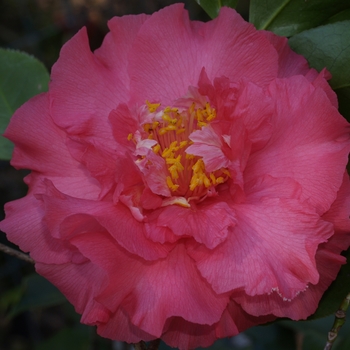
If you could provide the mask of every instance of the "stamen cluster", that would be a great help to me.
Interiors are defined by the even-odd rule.
[[[209,173],[205,170],[205,165],[201,157],[186,152],[187,148],[193,143],[190,139],[190,134],[196,130],[200,130],[216,118],[216,111],[208,102],[203,106],[199,106],[194,102],[187,108],[182,109],[169,106],[160,110],[160,103],[152,103],[146,101],[148,112],[152,114],[152,122],[143,124],[143,128],[148,138],[157,142],[152,148],[155,154],[160,155],[165,161],[169,175],[166,178],[167,185],[174,196],[181,196],[191,199],[197,199],[201,198],[207,194],[209,188],[213,188],[218,185],[226,181],[230,175],[228,169],[218,169]]]

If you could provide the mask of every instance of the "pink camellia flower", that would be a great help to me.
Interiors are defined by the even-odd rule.
[[[150,16],[142,15],[113,18],[109,23],[110,32],[99,49],[92,53],[89,48],[86,30],[82,29],[62,49],[59,61],[53,66],[49,91],[30,100],[15,113],[5,134],[15,145],[12,165],[33,171],[26,179],[30,191],[27,196],[6,206],[6,218],[0,225],[7,235],[36,261],[36,270],[57,286],[81,314],[83,323],[96,326],[100,336],[131,342],[161,338],[169,345],[183,349],[209,345],[219,338],[235,335],[246,328],[282,317],[304,319],[314,312],[323,293],[335,278],[345,258],[339,254],[350,246],[350,182],[345,169],[350,148],[349,125],[338,112],[336,96],[325,80],[330,78],[326,69],[319,73],[309,68],[305,59],[290,50],[286,39],[267,32],[257,31],[232,9],[222,7],[219,17],[207,23],[191,22],[181,3],[166,8]]]

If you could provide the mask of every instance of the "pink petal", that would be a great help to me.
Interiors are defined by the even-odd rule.
[[[337,95],[335,92],[328,83],[329,82],[326,81],[331,79],[331,75],[325,68],[320,72],[318,72],[314,69],[310,69],[309,71],[306,75],[306,77],[316,88],[319,87],[323,89],[333,106],[338,109],[338,100]]]
[[[115,205],[109,202],[78,199],[61,194],[47,183],[48,188],[47,190],[48,194],[41,197],[45,205],[45,214],[48,227],[54,235],[62,239],[72,239],[66,235],[73,231],[76,235],[84,233],[84,220],[94,220],[100,225],[124,248],[131,253],[141,257],[147,260],[153,260],[166,257],[170,248],[171,247],[152,242],[145,237],[144,225],[135,219],[130,211],[125,205],[118,203]],[[61,229],[61,225],[73,215],[75,215],[75,221],[70,220],[70,226],[75,225],[75,230],[66,231]],[[75,214],[83,214],[78,216]]]
[[[203,324],[212,324],[218,321],[228,301],[227,296],[217,296],[201,278],[191,260],[187,255],[182,244],[177,245],[175,249],[165,259],[150,263],[133,257],[126,253],[105,236],[90,235],[87,239],[82,239],[78,235],[73,241],[80,251],[94,263],[102,268],[109,275],[114,277],[109,280],[109,286],[95,299],[114,313],[121,307],[130,318],[131,322],[143,331],[159,337],[162,333],[166,320],[172,317],[177,316],[194,323]],[[164,303],[164,300],[171,300],[171,303]]]
[[[123,309],[120,307],[117,311],[111,314],[109,320],[106,322],[94,322],[94,318],[91,318],[91,323],[87,324],[96,325],[97,327],[97,333],[101,336],[105,338],[114,339],[120,341],[124,341],[128,343],[137,343],[142,340],[147,342],[148,341],[155,340],[157,337],[143,331],[131,323],[129,318]]]
[[[10,139],[15,145],[11,164],[17,168],[30,169],[49,179],[64,193],[81,198],[98,198],[101,189],[97,181],[91,177],[89,173],[71,156],[68,146],[67,137],[65,133],[53,123],[49,111],[49,101],[48,94],[42,94],[30,100],[18,109],[13,116],[7,129],[4,136]]]
[[[110,31],[106,36],[101,47],[94,52],[95,56],[102,62],[102,64],[108,68],[115,85],[119,87],[118,95],[121,97],[120,101],[125,102],[128,100],[127,95],[129,84],[129,75],[126,68],[128,65],[128,58],[129,52],[133,45],[135,38],[145,22],[150,16],[145,14],[141,14],[137,15],[129,15],[121,17],[114,17],[107,23]],[[119,90],[124,86],[128,87],[123,91]]]
[[[147,184],[153,193],[167,197],[170,197],[170,191],[167,185],[166,180],[168,173],[164,159],[155,154],[153,150],[147,149],[143,149],[145,158],[141,160],[136,161],[136,165],[138,166],[140,170],[143,175],[144,180]],[[141,150],[138,151],[141,152]]]
[[[172,243],[174,243],[180,239],[182,238],[178,236],[177,236],[167,227],[157,226],[156,222],[146,222],[145,224],[146,234],[145,234],[147,238],[155,242],[158,242],[163,244],[167,242]]]
[[[337,197],[330,208],[322,217],[325,220],[333,223],[335,231],[338,233],[346,233],[350,235],[350,222],[349,218],[350,208],[350,182],[348,173],[345,171],[342,184],[337,194]],[[346,250],[346,246],[342,248]]]
[[[348,249],[350,245],[350,241],[349,218],[347,210],[340,210],[339,215],[333,215],[333,211],[337,206],[342,204],[347,208],[349,204],[349,187],[348,174],[346,173],[344,177],[344,181],[337,198],[330,210],[323,218],[332,222],[333,222],[335,233],[326,243],[320,245],[319,249],[316,256],[317,262],[321,267],[320,268],[321,274],[323,269],[329,272],[329,278],[327,283],[330,284],[335,279],[340,267],[340,265],[345,263],[345,258],[339,254],[343,251]],[[332,263],[327,263],[329,259]],[[325,261],[322,261],[323,257]],[[330,266],[328,271],[328,265]]]
[[[60,289],[60,290],[75,307],[76,312],[83,314],[82,320],[91,318],[92,313],[95,322],[106,322],[109,318],[109,312],[105,307],[94,300],[96,295],[105,287],[108,282],[108,276],[101,268],[89,261],[87,261],[81,264],[53,264],[51,265],[37,262],[36,267],[37,272],[46,278]]]
[[[297,75],[306,75],[310,69],[308,65],[307,60],[302,56],[292,51],[288,44],[287,38],[278,36],[271,32],[267,31],[261,31],[275,48],[279,56],[278,65],[279,66],[278,77],[281,78],[289,77]]]
[[[117,143],[125,149],[131,151],[135,150],[135,146],[134,142],[128,139],[129,134],[133,134],[141,127],[139,122],[130,111],[126,104],[121,104],[109,114],[109,120],[111,124],[113,131],[113,135]]]
[[[226,240],[230,228],[234,227],[236,223],[235,215],[225,202],[212,201],[208,198],[197,205],[192,205],[191,208],[183,208],[179,206],[169,206],[164,208],[157,219],[156,226],[165,227],[170,228],[175,235],[183,237],[193,237],[197,242],[202,243],[210,249],[214,248],[224,241]]]
[[[186,153],[191,154],[202,157],[203,161],[208,172],[212,172],[221,168],[229,165],[230,161],[225,155],[221,149],[223,146],[223,142],[210,125],[194,132],[188,138],[195,143],[187,148]]]
[[[50,88],[50,112],[55,123],[66,130],[69,134],[76,135],[84,134],[86,140],[91,139],[102,148],[113,149],[115,145],[108,120],[108,115],[119,103],[128,99],[128,90],[126,84],[121,82],[117,84],[110,69],[107,67],[90,51],[86,29],[82,29],[69,41],[63,46],[59,59],[52,68]]]
[[[245,171],[247,181],[258,177],[262,174],[269,174],[275,177],[292,177],[303,187],[302,199],[307,200],[318,209],[321,215],[328,210],[342,182],[342,176],[348,157],[350,147],[349,138],[349,127],[347,122],[330,103],[321,89],[312,87],[301,75],[288,80],[278,80],[271,84],[269,91],[276,103],[276,113],[271,122],[273,126],[273,135],[266,147],[251,155]]]
[[[12,141],[16,145],[12,159],[11,164],[17,168],[31,169],[45,174],[51,176],[83,176],[84,172],[79,167],[79,163],[72,158],[66,145],[67,138],[65,133],[54,124],[50,116],[48,94],[44,93],[34,97],[19,108],[12,117],[4,136]]]
[[[277,55],[272,46],[262,33],[256,31],[252,25],[244,21],[234,10],[227,8],[222,8],[218,18],[207,23],[190,23],[187,12],[183,8],[183,4],[176,4],[153,14],[150,19],[146,21],[138,35],[130,52],[131,102],[135,104],[143,104],[146,99],[162,102],[167,105],[176,99],[186,94],[189,86],[196,86],[201,70],[205,68],[209,78],[212,80],[217,77],[226,76],[233,80],[239,79],[244,76],[260,85],[264,86],[277,75]]]
[[[308,283],[317,283],[319,276],[314,257],[319,244],[326,241],[333,233],[331,225],[319,219],[319,217],[309,205],[287,195],[286,198],[281,198],[280,187],[291,187],[291,193],[295,192],[293,182],[276,180],[276,187],[271,183],[273,179],[267,179],[261,184],[262,190],[260,195],[258,189],[253,196],[247,196],[246,203],[234,206],[237,217],[237,225],[230,230],[225,244],[218,246],[212,253],[202,247],[195,249],[191,254],[196,261],[201,274],[208,280],[216,292],[220,293],[244,288],[245,293],[252,296],[269,293],[276,289],[285,299],[293,299],[300,290],[304,290]],[[266,192],[266,182],[270,182],[269,193]]]
[[[232,301],[231,301],[223,313],[219,322],[214,325],[200,325],[187,322],[180,318],[175,317],[170,320],[167,330],[162,337],[165,342],[172,347],[183,349],[190,349],[200,347],[209,347],[213,342],[219,338],[227,338],[237,334],[252,326],[271,321],[276,318],[270,316],[253,317],[242,310],[242,309],[239,305]]]
[[[254,152],[264,147],[267,143],[271,136],[272,132],[271,118],[274,112],[271,98],[258,86],[250,82],[243,80],[238,91],[237,102],[231,116],[232,120],[232,129],[234,129],[236,123],[235,119],[239,119],[243,124],[246,130],[248,138],[252,144],[252,148],[251,152]],[[235,140],[232,140],[232,147],[234,150],[234,144]]]
[[[135,187],[144,187],[141,173],[138,168],[131,156],[126,155],[125,157],[120,156],[115,163],[115,173],[114,171],[116,187],[115,191],[113,195],[113,202],[117,203],[119,197],[122,193],[131,189],[131,190]],[[129,170],[126,173],[125,169]]]
[[[198,34],[206,39],[203,42],[201,59],[203,63],[201,66],[205,68],[210,80],[223,76],[229,77],[231,81],[239,80],[243,77],[261,86],[266,86],[277,74],[277,63],[278,57],[273,47],[266,38],[264,34],[256,30],[253,25],[244,21],[236,11],[226,7],[222,7],[217,18],[207,23],[198,30]]]
[[[258,316],[272,314],[278,317],[288,317],[295,320],[305,319],[316,311],[320,300],[325,290],[326,290],[336,277],[342,264],[345,264],[345,258],[339,255],[339,252],[333,253],[327,250],[327,242],[321,246],[316,255],[317,268],[320,273],[320,280],[316,285],[312,284],[309,284],[306,289],[299,294],[292,300],[284,301],[276,292],[269,295],[260,295],[250,296],[241,294],[241,295],[234,298],[243,308],[248,314]],[[349,244],[349,238],[347,241],[347,247]]]
[[[71,246],[68,242],[63,242],[52,237],[46,225],[43,221],[45,210],[40,200],[35,197],[34,193],[43,191],[43,187],[40,180],[35,182],[34,175],[28,175],[31,179],[31,189],[27,196],[18,200],[10,202],[5,205],[6,218],[0,222],[0,229],[7,234],[7,238],[12,242],[18,245],[23,252],[30,252],[30,256],[37,262],[52,263],[67,263],[71,261],[77,261],[81,260],[81,255],[77,253],[75,247]]]

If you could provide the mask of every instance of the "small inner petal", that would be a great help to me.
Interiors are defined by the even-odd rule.
[[[199,104],[194,102],[190,103],[188,108],[180,108],[169,106],[162,109],[160,103],[154,103],[146,100],[145,110],[148,115],[145,122],[142,126],[144,132],[140,138],[138,132],[135,132],[136,138],[131,135],[127,136],[129,140],[133,139],[136,143],[137,148],[146,146],[151,147],[154,153],[163,158],[167,168],[166,183],[172,194],[171,200],[165,203],[172,204],[176,204],[184,206],[189,206],[188,202],[192,200],[198,201],[202,200],[212,193],[215,193],[215,187],[224,182],[231,176],[227,168],[216,169],[210,173],[206,171],[205,164],[202,158],[186,152],[187,148],[194,143],[189,138],[192,132],[203,129],[216,118],[216,110],[211,106],[209,102]],[[185,199],[188,204],[183,204]],[[181,200],[176,200],[176,198],[181,198]]]

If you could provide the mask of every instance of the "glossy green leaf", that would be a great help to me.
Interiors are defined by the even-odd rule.
[[[296,35],[289,39],[289,43],[292,49],[304,56],[308,61],[310,65],[320,71],[325,67],[331,72],[332,76],[330,84],[338,95],[340,112],[350,121],[350,20],[325,25],[306,31]]]
[[[233,8],[235,8],[238,2],[238,0],[196,0],[196,1],[206,12],[211,18],[214,18],[218,16],[219,11],[221,7],[225,6]]]
[[[250,21],[259,29],[264,29],[272,31],[279,35],[285,36],[289,37],[303,31],[320,25],[324,23],[331,17],[345,10],[350,8],[350,1],[338,0],[267,0],[263,1],[259,0],[250,0]]]
[[[350,20],[350,8],[345,10],[341,12],[340,12],[333,16],[328,19],[326,24],[340,22],[338,21]]]
[[[319,304],[318,308],[314,314],[308,318],[310,320],[328,316],[335,313],[338,309],[341,303],[346,296],[350,291],[350,248],[345,254],[347,260],[347,264],[343,265],[336,279],[324,294]]]
[[[11,318],[24,311],[36,308],[48,307],[61,304],[66,302],[66,298],[61,294],[59,290],[48,281],[44,278],[37,274],[32,274],[27,277],[23,282],[22,289],[23,287],[23,292],[22,297],[18,303],[13,307],[7,316]]]
[[[44,65],[39,61],[33,57],[25,53],[11,50],[0,49],[0,134],[2,135],[14,111],[30,98],[40,92],[47,91],[49,79],[49,75]],[[12,150],[12,143],[1,136],[0,137],[0,159],[7,160],[11,158]]]

